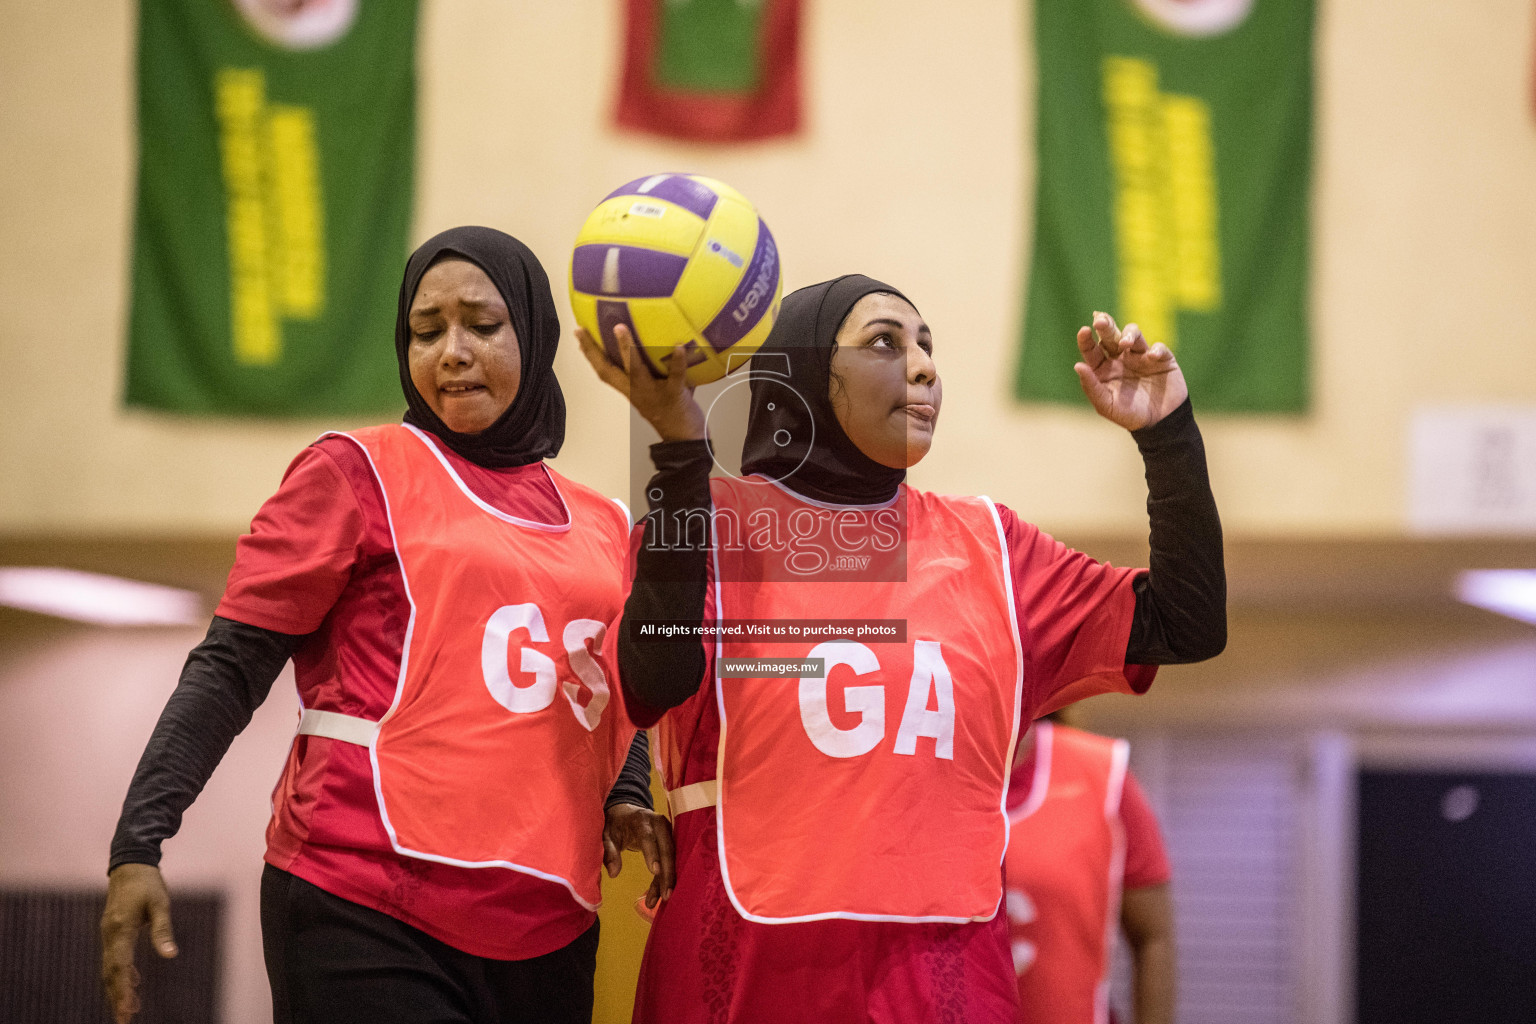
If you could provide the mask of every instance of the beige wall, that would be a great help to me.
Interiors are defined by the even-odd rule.
[[[827,0],[807,5],[808,132],[797,141],[723,149],[669,145],[615,133],[607,123],[617,60],[619,3],[608,0],[533,3],[457,0],[423,5],[419,238],[456,222],[487,222],[525,237],[559,278],[582,215],[613,184],[656,169],[695,169],[728,179],[756,200],[782,242],[790,287],[854,268],[891,279],[917,298],[936,330],[949,399],[936,448],[915,479],[938,489],[991,493],[1054,530],[1139,531],[1142,483],[1131,444],[1081,411],[1014,407],[1005,392],[1028,229],[1032,77],[1026,5],[1013,0],[867,3]],[[1524,325],[1535,319],[1536,126],[1526,100],[1532,9],[1524,0],[1447,4],[1431,0],[1336,0],[1319,13],[1315,272],[1316,412],[1305,420],[1205,417],[1223,516],[1234,533],[1391,534],[1404,529],[1404,427],[1415,404],[1447,401],[1536,402],[1536,378],[1517,371]],[[12,425],[0,447],[0,531],[231,532],[243,526],[295,451],[331,422],[265,424],[181,419],[118,409],[132,174],[132,5],[88,0],[8,5],[8,50],[0,91],[0,404]],[[568,349],[559,362],[573,414],[562,470],[615,494],[626,490],[625,412]]]
[[[133,770],[189,649],[202,637],[202,629],[107,630],[73,625],[42,629],[24,641],[11,623],[0,649],[0,822],[0,882],[7,886],[104,887],[110,841]],[[254,1024],[271,1019],[259,928],[259,882],[270,795],[297,722],[291,670],[286,670],[248,728],[239,736],[185,819],[179,836],[166,844],[162,868],[172,891],[174,925],[176,893],[191,890],[221,890],[225,897],[223,1001],[227,1024]]]

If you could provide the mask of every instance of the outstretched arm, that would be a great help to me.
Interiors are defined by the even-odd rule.
[[[183,814],[199,793],[237,735],[247,726],[282,668],[303,638],[214,616],[205,639],[189,653],[177,685],[160,716],[131,781],[111,847],[109,870],[125,863],[159,865],[161,843],[178,831]]]
[[[167,891],[158,868],[162,842],[177,832],[184,812],[200,792],[233,741],[265,699],[275,678],[302,638],[215,616],[204,640],[190,652],[177,685],[159,719],[132,780],[112,843],[107,898],[101,924],[103,981],[117,1022],[125,1024],[139,1009],[134,951],[141,928],[149,926],[154,950],[162,957],[176,956]]]
[[[1171,350],[1161,343],[1149,345],[1134,323],[1121,330],[1107,313],[1094,313],[1092,325],[1078,329],[1077,341],[1081,359],[1074,367],[1086,396],[1100,415],[1132,432],[1143,457],[1147,481],[1151,555],[1148,574],[1136,581],[1136,605],[1125,661],[1130,664],[1178,664],[1204,660],[1220,653],[1226,644],[1226,587],[1221,526],[1207,472],[1203,442],[1191,408],[1187,384]]]

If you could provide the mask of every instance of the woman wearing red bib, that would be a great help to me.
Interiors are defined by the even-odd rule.
[[[1091,693],[1145,690],[1158,664],[1211,657],[1224,645],[1225,619],[1220,530],[1183,379],[1170,353],[1100,315],[1079,334],[1083,386],[1099,413],[1133,432],[1147,464],[1153,536],[1151,573],[1114,568],[1069,550],[987,499],[939,496],[905,486],[905,470],[927,454],[943,400],[932,333],[913,304],[892,287],[856,274],[793,292],[751,369],[752,403],[740,478],[712,481],[703,415],[684,384],[680,358],[668,380],[653,380],[634,358],[627,372],[608,365],[590,338],[582,344],[599,375],[624,392],[662,437],[621,628],[612,636],[631,719],[650,727],[669,791],[678,847],[677,889],[657,913],[642,969],[634,1019],[652,1024],[733,1021],[1012,1022],[1017,1000],[1002,903],[1008,773],[1021,723]],[[719,626],[715,635],[666,639],[660,623]],[[813,659],[791,678],[775,677],[767,658]]]
[[[159,955],[175,955],[159,849],[291,656],[304,713],[274,796],[262,888],[263,937],[276,1021],[506,1024],[590,1021],[601,867],[617,872],[620,848],[644,849],[659,891],[671,878],[669,831],[649,809],[647,751],[626,719],[602,651],[605,632],[621,608],[627,517],[618,505],[546,467],[563,442],[565,406],[552,366],[560,330],[547,278],[532,251],[500,231],[466,226],[436,235],[411,256],[401,288],[395,342],[408,409],[403,423],[325,435],[297,458],[238,546],[235,566],[206,640],[193,651],[133,779],[114,841],[104,926],[104,974],[119,1022],[135,1013],[134,938],[146,922]]]
[[[1122,929],[1129,946],[1135,1024],[1171,1024],[1174,1019],[1175,953],[1169,865],[1156,817],[1129,766],[1127,741],[1092,734],[1059,723],[1059,714],[1035,723],[1021,740],[1009,791],[1010,843],[1005,866],[1007,914],[1020,1003],[1019,1024],[1112,1024],[1117,1018],[1109,1000],[1112,962]]]

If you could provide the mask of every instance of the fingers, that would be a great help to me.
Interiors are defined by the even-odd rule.
[[[1102,414],[1107,407],[1113,402],[1109,389],[1090,366],[1083,362],[1079,362],[1074,365],[1074,370],[1078,376],[1080,385],[1085,395],[1094,408]]]
[[[651,888],[657,899],[668,899],[676,885],[675,846],[670,821],[664,816],[642,808],[636,808],[622,819],[622,833],[611,841],[607,830],[604,834],[606,864],[609,852],[615,844],[641,853],[653,878]],[[618,871],[610,869],[610,876],[616,875]],[[619,856],[615,849],[614,856]]]
[[[1103,387],[1102,382],[1100,382],[1090,366],[1084,362],[1076,362],[1073,368],[1085,393],[1092,399],[1093,391]]]
[[[1086,326],[1079,328],[1076,339],[1078,350],[1085,363],[1090,369],[1094,369],[1104,361],[1105,357],[1102,351],[1098,346],[1096,335],[1091,327]]]
[[[645,907],[652,909],[656,908],[662,899],[662,882],[660,876],[653,878],[650,885],[642,898],[644,903]]]
[[[175,957],[178,952],[173,933],[168,896],[163,890],[152,897],[149,907],[150,937],[152,946],[161,957],[167,959]]]
[[[140,978],[134,963],[134,953],[141,927],[147,922],[151,944],[160,957],[169,958],[178,955],[170,915],[170,899],[158,867],[131,863],[115,867],[109,875],[107,897],[101,923],[102,951],[102,976],[115,1019],[120,1024],[127,1024],[140,1008],[137,990]]]
[[[620,368],[629,376],[633,376],[634,367],[638,361],[634,351],[635,343],[633,335],[627,325],[621,324],[616,324],[613,329],[614,340],[620,356]]]
[[[615,328],[615,336],[623,339],[620,343],[626,359],[626,369],[630,382],[631,389],[655,388],[658,380],[657,374],[652,368],[646,355],[654,356],[654,349],[643,355],[628,329],[620,325]]]
[[[629,392],[629,380],[625,371],[613,364],[603,347],[582,328],[577,328],[575,332],[583,354],[601,380],[628,398]]]
[[[668,385],[679,388],[687,386],[685,380],[689,368],[688,361],[688,351],[685,345],[674,346],[668,365]]]
[[[617,877],[622,869],[622,854],[618,846],[610,836],[606,828],[603,834],[603,862],[610,878]]]
[[[653,881],[661,875],[660,857],[655,828],[651,827],[645,827],[640,830],[638,841],[635,846],[644,858],[647,868],[653,877]]]
[[[108,997],[116,1024],[128,1024],[141,1008],[140,1001],[137,994],[139,975],[132,963],[128,964],[104,979]]]
[[[1077,348],[1083,361],[1091,371],[1098,371],[1106,361],[1122,360],[1127,356],[1144,356],[1156,362],[1162,362],[1172,358],[1171,350],[1162,343],[1148,344],[1138,324],[1132,323],[1120,329],[1109,314],[1095,311],[1090,326],[1080,328],[1077,333]]]
[[[139,978],[132,960],[137,928],[130,934],[117,936],[104,942],[102,978],[117,1024],[126,1024],[140,1008],[136,990]]]
[[[1133,323],[1126,326],[1121,335],[1123,350],[1139,354],[1147,352],[1148,345],[1140,330],[1139,325]]]
[[[1077,333],[1077,348],[1084,362],[1090,370],[1097,371],[1106,362],[1119,358],[1129,342],[1129,333],[1135,325],[1123,332],[1116,326],[1113,316],[1101,311],[1094,311],[1090,326],[1080,328]]]
[[[1096,338],[1098,346],[1102,351],[1105,357],[1112,359],[1120,355],[1122,335],[1112,316],[1104,312],[1095,312],[1092,320],[1093,332]]]
[[[656,879],[660,882],[660,898],[665,899],[670,898],[676,884],[675,857],[675,845],[670,821],[663,815],[653,815],[652,819],[655,835],[660,872]]]
[[[642,854],[648,870],[653,877],[659,876],[662,869],[660,849],[655,821],[665,820],[650,811],[640,807],[628,807],[623,817],[615,819],[615,830],[622,833],[611,845],[605,831],[605,856],[609,848],[613,848],[615,858],[620,858],[619,847]],[[618,874],[617,870],[611,870],[610,877]]]
[[[126,1024],[141,1007],[136,993],[139,977],[133,962],[133,955],[138,933],[138,921],[131,922],[116,916],[110,910],[102,921],[102,979],[117,1024]]]
[[[613,331],[614,346],[623,358],[623,368],[617,367],[588,332],[577,330],[583,351],[601,379],[620,392],[665,441],[704,439],[707,435],[706,419],[693,394],[694,389],[687,380],[689,350],[686,345],[674,348],[664,374],[653,366],[651,359],[656,350],[641,351],[628,327],[616,324]]]

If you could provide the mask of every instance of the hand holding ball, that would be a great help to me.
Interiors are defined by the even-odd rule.
[[[622,325],[633,338],[636,351],[656,378],[666,377],[678,347],[687,360],[686,382],[693,386],[709,383],[745,365],[767,336],[778,313],[782,286],[779,254],[773,238],[750,201],[725,183],[698,175],[658,174],[628,183],[611,193],[586,220],[577,238],[571,266],[570,297],[577,322],[602,347],[613,364],[624,365],[616,328]]]

